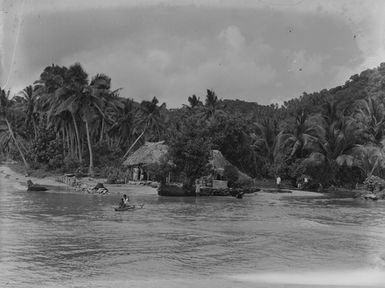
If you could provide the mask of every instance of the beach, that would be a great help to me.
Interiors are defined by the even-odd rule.
[[[157,194],[156,188],[138,183],[135,184],[131,182],[130,184],[105,184],[106,179],[100,178],[83,177],[77,180],[79,186],[75,187],[71,186],[59,181],[64,175],[46,176],[42,178],[27,176],[17,172],[12,169],[5,164],[1,164],[0,167],[0,177],[10,180],[14,183],[14,187],[20,190],[27,190],[27,181],[30,180],[34,183],[44,186],[48,188],[47,192],[53,192],[82,193],[87,193],[86,189],[93,187],[98,183],[102,183],[104,187],[108,189],[109,194],[116,195],[118,194],[121,195],[125,194],[125,191],[132,189],[138,189],[142,191],[147,194]],[[83,187],[85,189],[80,189]]]

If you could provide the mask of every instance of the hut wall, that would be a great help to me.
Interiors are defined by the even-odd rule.
[[[227,186],[228,182],[223,180],[213,180],[212,187],[212,188],[217,189],[225,189],[229,186]]]

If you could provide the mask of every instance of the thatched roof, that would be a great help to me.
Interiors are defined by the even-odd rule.
[[[238,172],[239,176],[239,180],[248,180],[252,178],[246,174],[242,172],[236,167],[229,162],[223,155],[219,150],[212,150],[212,152],[210,162],[211,165],[214,170],[222,174],[223,174],[224,168],[227,166],[231,166],[235,167]]]
[[[160,163],[162,157],[164,157],[168,152],[168,146],[162,141],[160,142],[147,142],[132,154],[128,156],[126,160],[122,164],[126,166],[131,166],[146,165]],[[251,177],[242,172],[228,161],[219,150],[211,150],[211,156],[210,163],[213,169],[219,173],[223,175],[224,168],[229,165],[235,167],[239,174],[239,180],[247,180],[251,179]]]
[[[123,165],[128,166],[146,165],[160,163],[161,158],[168,153],[168,146],[164,144],[164,140],[160,142],[147,142],[132,154],[128,156],[126,160],[123,163]]]

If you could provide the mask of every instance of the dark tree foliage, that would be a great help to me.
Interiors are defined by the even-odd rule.
[[[32,147],[30,155],[30,159],[35,163],[40,163],[48,165],[49,168],[58,168],[63,165],[64,153],[63,144],[60,138],[59,139],[53,129],[47,129],[43,127],[40,127],[37,139],[33,140]]]
[[[224,171],[223,174],[224,178],[228,181],[228,185],[229,187],[233,187],[238,179],[239,178],[239,174],[237,170],[234,166],[230,165],[228,165],[224,167]]]
[[[111,78],[101,72],[90,78],[79,62],[68,67],[51,65],[42,70],[39,79],[12,98],[6,91],[0,89],[0,143],[2,156],[22,158],[28,168],[27,158],[36,164],[57,166],[64,161],[65,166],[75,170],[75,165],[84,165],[89,159],[89,167],[119,166],[126,154],[136,149],[146,141],[165,141],[170,147],[170,157],[176,168],[184,177],[186,185],[191,186],[195,179],[209,172],[208,161],[211,149],[219,149],[229,162],[243,172],[253,177],[274,177],[277,173],[284,179],[291,180],[295,186],[298,178],[305,173],[323,185],[350,185],[354,181],[350,175],[356,175],[362,182],[362,177],[385,176],[385,63],[352,76],[343,84],[337,87],[316,92],[308,92],[288,101],[281,106],[277,104],[264,105],[238,100],[223,100],[213,89],[203,90],[201,95],[191,95],[181,108],[168,109],[155,96],[151,101],[145,100],[140,103],[126,98],[136,95],[119,95],[120,89],[113,90]],[[157,167],[152,173],[158,175],[155,170],[163,168]]]
[[[185,179],[184,183],[186,187],[190,188],[196,179],[204,175],[209,171],[208,162],[210,154],[211,146],[210,140],[205,133],[193,118],[189,118],[183,125],[181,133],[176,133],[170,141],[170,155],[171,159],[176,166],[176,170],[182,172]]]

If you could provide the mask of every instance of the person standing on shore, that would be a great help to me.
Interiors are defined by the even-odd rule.
[[[281,180],[280,176],[277,176],[276,180],[277,188],[280,189],[281,184]]]

